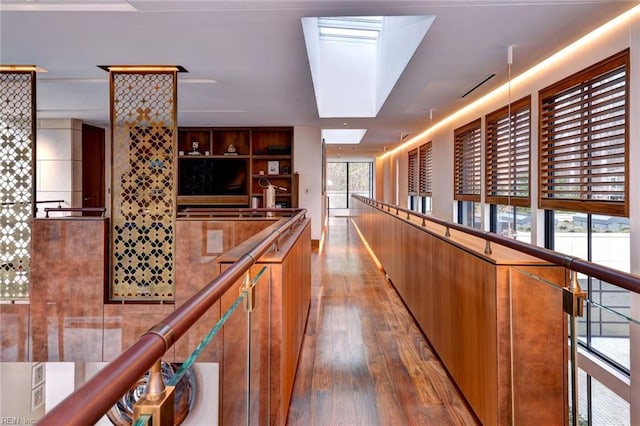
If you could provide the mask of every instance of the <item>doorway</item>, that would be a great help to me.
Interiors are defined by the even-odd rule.
[[[82,207],[105,207],[105,129],[89,125],[83,123],[82,128]],[[83,212],[83,216],[100,216],[100,213],[94,212]]]
[[[367,197],[372,197],[372,162],[327,162],[327,195],[329,216],[348,216],[349,212],[351,195],[359,195]]]

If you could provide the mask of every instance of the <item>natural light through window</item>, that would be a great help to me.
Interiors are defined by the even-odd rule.
[[[375,43],[378,39],[384,18],[380,16],[372,16],[370,17],[338,17],[330,18],[326,17],[318,18],[318,24],[319,34],[321,39],[332,39],[341,41],[360,42],[371,42]]]
[[[326,144],[359,144],[366,133],[367,129],[322,129],[322,138]]]
[[[313,82],[319,116],[323,118],[332,118],[375,117],[378,113],[415,51],[422,41],[436,16],[340,16],[336,17],[306,17],[301,19]]]

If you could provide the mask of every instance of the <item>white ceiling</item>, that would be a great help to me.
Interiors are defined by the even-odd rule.
[[[434,110],[434,122],[505,82],[507,78],[507,46],[515,45],[512,72],[515,76],[586,33],[638,3],[628,1],[570,0],[555,1],[533,0],[404,1],[400,0],[296,0],[286,1],[264,0],[102,0],[87,1],[35,0],[0,0],[0,64],[35,64],[50,71],[37,76],[37,105],[39,118],[78,118],[90,123],[107,126],[109,121],[108,74],[96,66],[118,64],[175,64],[183,66],[190,72],[179,76],[178,112],[179,126],[270,126],[281,125],[360,128],[368,129],[362,143],[354,149],[360,154],[383,151],[383,147],[398,144],[402,135],[418,133],[427,127],[430,109]],[[375,118],[318,118],[313,86],[303,36],[301,18],[308,16],[352,16],[356,15],[436,15],[435,21]],[[88,5],[101,9],[124,5],[137,11],[10,11],[15,7],[55,7],[78,8]],[[464,99],[459,96],[492,72],[497,76]]]

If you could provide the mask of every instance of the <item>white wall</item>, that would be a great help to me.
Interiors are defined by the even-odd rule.
[[[325,201],[322,192],[322,159],[321,129],[318,127],[303,127],[299,126],[294,128],[294,160],[293,171],[299,173],[299,207],[307,208],[307,215],[311,220],[311,238],[314,240],[320,240],[324,221],[325,207]]]
[[[36,201],[59,200],[65,200],[61,207],[82,207],[82,125],[81,121],[74,119],[38,119],[36,146]],[[38,205],[38,217],[44,217],[44,207],[58,207],[57,203]]]
[[[378,42],[378,48],[376,86],[376,114],[380,110],[397,81],[435,19],[435,16],[387,16],[384,20],[384,26],[380,34]]]
[[[32,424],[44,415],[45,411],[45,403],[34,411],[31,411],[32,383],[32,363],[28,362],[4,362],[0,364],[0,424]],[[45,386],[47,379],[45,375]]]

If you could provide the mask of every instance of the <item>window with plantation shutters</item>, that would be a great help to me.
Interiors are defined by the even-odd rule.
[[[433,178],[432,143],[431,141],[424,144],[419,147],[419,195],[431,197],[432,196]]]
[[[418,195],[418,172],[418,148],[411,150],[408,154],[408,195]]]
[[[454,130],[454,199],[462,201],[472,201],[479,202],[481,198],[481,119],[477,120],[464,126]]]
[[[539,151],[540,205],[543,208],[628,216],[627,152],[628,148],[628,79],[629,51],[625,50],[585,70],[540,91],[540,147]]]
[[[489,203],[527,207],[530,206],[530,150],[531,116],[530,97],[526,97],[502,108],[486,116],[486,150],[485,154],[486,188],[485,201]]]

